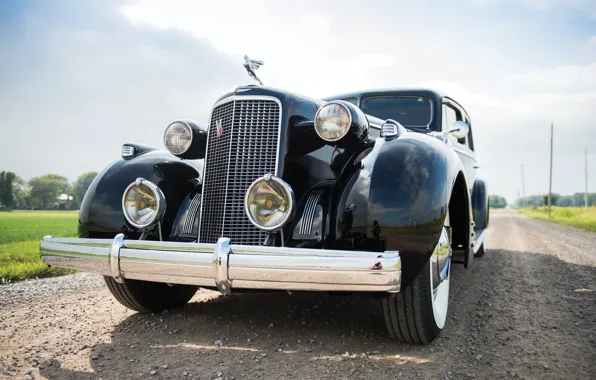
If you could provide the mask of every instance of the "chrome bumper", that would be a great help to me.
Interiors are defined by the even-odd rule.
[[[177,284],[186,284],[207,287],[217,287],[223,294],[229,294],[232,289],[266,289],[328,291],[366,291],[399,292],[401,282],[401,263],[398,251],[375,252],[233,245],[229,238],[220,238],[216,244],[180,243],[172,242],[125,240],[124,235],[120,234],[113,239],[86,239],[45,237],[40,244],[41,259],[49,265],[110,276],[121,283],[125,279],[130,279]]]

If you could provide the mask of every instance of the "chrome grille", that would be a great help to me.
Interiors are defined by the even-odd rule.
[[[200,243],[216,243],[219,237],[229,237],[234,244],[260,245],[266,237],[266,233],[251,224],[244,210],[244,199],[246,190],[254,180],[268,173],[275,174],[276,168],[281,109],[277,101],[265,99],[245,99],[237,98],[232,101],[215,107],[212,112],[209,133],[205,170],[199,238]],[[224,130],[219,137],[217,131],[218,125]]]

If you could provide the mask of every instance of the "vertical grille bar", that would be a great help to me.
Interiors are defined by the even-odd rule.
[[[268,99],[243,99],[239,97],[233,101],[217,106],[213,109],[209,130],[209,136],[205,168],[203,196],[199,236],[199,243],[214,243],[222,236],[229,237],[235,244],[258,245],[264,241],[266,233],[251,224],[244,211],[244,198],[246,190],[254,180],[268,173],[275,173],[277,161],[279,132],[281,116],[281,108],[278,100]],[[223,132],[219,137],[217,133],[218,124],[222,126]]]

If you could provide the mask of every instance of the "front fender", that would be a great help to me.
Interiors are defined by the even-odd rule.
[[[408,283],[417,275],[431,255],[438,240],[441,232],[451,196],[458,173],[463,172],[462,163],[452,149],[436,138],[417,133],[408,133],[389,141],[377,139],[368,148],[371,152],[359,163],[347,164],[343,174],[345,186],[342,190],[338,203],[337,234],[340,239],[348,239],[355,243],[353,249],[375,250],[379,251],[398,250],[403,264],[403,272],[402,285]]]
[[[183,161],[164,151],[154,150],[132,158],[122,158],[114,162],[101,172],[92,183],[86,193],[80,208],[78,234],[82,238],[110,238],[119,233],[123,233],[132,239],[139,235],[138,231],[133,227],[127,224],[122,209],[122,199],[123,193],[127,186],[137,178],[142,177],[156,184],[164,193],[166,200],[166,209],[162,222],[163,233],[167,236],[171,228],[179,207],[185,196],[194,188],[201,169],[200,164],[192,161]]]

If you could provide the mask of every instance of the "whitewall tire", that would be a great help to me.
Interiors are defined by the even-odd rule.
[[[425,344],[430,342],[437,337],[445,325],[448,310],[451,267],[451,252],[449,228],[449,215],[447,214],[442,232],[433,254],[425,266],[409,285],[403,286],[399,293],[387,295],[381,300],[386,324],[391,337],[403,342]]]

